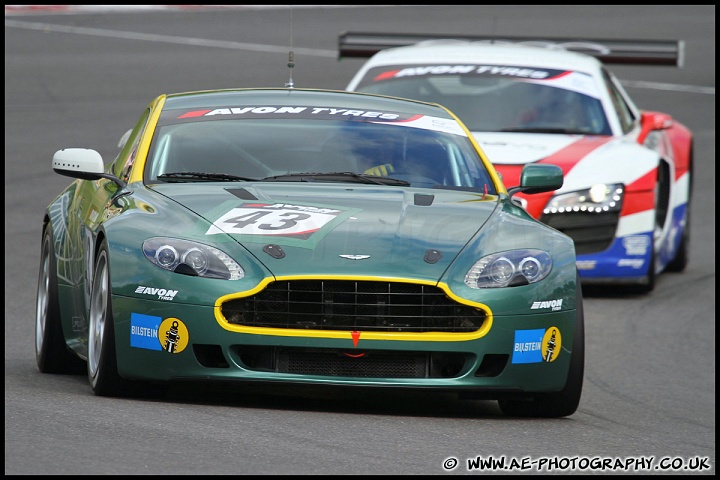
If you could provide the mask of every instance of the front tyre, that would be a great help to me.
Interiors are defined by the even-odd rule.
[[[691,227],[690,223],[691,204],[690,200],[692,195],[692,171],[688,171],[689,180],[688,181],[687,203],[686,205],[685,220],[679,245],[674,257],[668,264],[665,269],[669,272],[681,272],[685,270],[688,264],[689,260],[690,231]]]
[[[636,285],[631,285],[626,288],[626,291],[631,292],[635,292],[641,294],[647,294],[654,290],[657,279],[657,257],[654,239],[651,244],[651,248],[650,257],[647,274],[643,283]]]
[[[104,240],[98,251],[94,270],[90,300],[87,373],[90,384],[94,393],[100,396],[123,396],[127,394],[130,384],[119,376],[117,366],[114,325],[111,303],[111,290],[108,245]]]
[[[572,415],[576,411],[580,401],[584,376],[584,317],[583,302],[579,274],[576,281],[576,318],[573,339],[573,346],[566,384],[562,390],[558,392],[537,394],[531,401],[511,400],[499,400],[499,407],[506,416],[549,418],[557,418]]]
[[[62,328],[59,301],[57,269],[57,261],[55,255],[52,228],[48,223],[44,229],[42,240],[40,264],[38,278],[36,305],[35,346],[36,360],[39,371],[45,373],[78,374],[85,370],[85,363],[68,348]]]

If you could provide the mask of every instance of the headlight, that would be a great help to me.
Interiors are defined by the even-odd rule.
[[[545,251],[533,249],[522,249],[496,253],[483,257],[474,264],[467,273],[464,280],[466,285],[472,288],[491,288],[526,285],[540,281],[548,275],[552,269],[552,260],[549,254]]]
[[[607,212],[620,211],[624,194],[624,188],[622,184],[595,184],[591,188],[557,195],[550,200],[544,210],[544,214],[576,212],[593,212],[602,213]]]
[[[210,246],[191,241],[172,238],[156,237],[146,240],[143,244],[143,253],[148,260],[159,267],[169,271],[187,275],[230,280],[237,280],[244,277],[244,271],[240,265],[222,251]]]

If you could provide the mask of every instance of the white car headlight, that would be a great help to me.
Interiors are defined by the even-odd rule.
[[[464,283],[471,288],[493,288],[526,285],[540,281],[548,275],[552,269],[552,259],[547,252],[535,249],[522,249],[496,253],[483,257],[474,264],[465,275]]]
[[[622,184],[597,184],[588,189],[556,195],[549,201],[543,212],[545,214],[576,212],[595,212],[600,213],[617,211],[621,210],[624,193],[624,188]]]
[[[143,253],[148,260],[159,267],[169,271],[187,275],[230,280],[237,280],[244,277],[244,271],[241,266],[225,253],[213,247],[192,241],[162,237],[156,237],[146,240],[143,244]]]

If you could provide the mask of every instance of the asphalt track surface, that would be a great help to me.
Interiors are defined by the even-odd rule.
[[[569,473],[582,474],[715,474],[715,6],[428,6],[309,6],[258,8],[253,6],[161,9],[146,7],[129,12],[116,5],[99,12],[69,8],[22,10],[5,7],[5,474],[247,474],[465,474],[492,473],[468,467],[468,461],[478,457],[519,461],[517,469],[492,471],[497,474]],[[363,60],[337,58],[337,36],[345,30],[554,36],[608,38],[684,39],[686,52],[685,68],[619,66],[613,68],[641,107],[669,112],[695,132],[695,166],[690,263],[685,273],[661,275],[653,293],[643,296],[614,292],[585,292],[586,358],[585,386],[579,409],[572,417],[554,420],[522,420],[502,417],[495,402],[465,401],[440,395],[414,396],[386,393],[239,391],[178,391],[161,400],[95,398],[84,376],[40,375],[33,353],[35,298],[42,210],[70,181],[51,172],[52,153],[63,147],[91,147],[112,158],[120,135],[133,124],[143,108],[160,93],[241,86],[283,86],[289,79],[288,50],[295,50],[294,86],[342,89]],[[594,471],[588,468],[590,460],[607,462]]]

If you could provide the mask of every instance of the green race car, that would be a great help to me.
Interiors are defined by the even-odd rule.
[[[505,415],[559,417],[575,413],[581,396],[584,370],[583,308],[574,245],[569,237],[533,219],[510,195],[549,192],[563,186],[563,172],[554,165],[527,165],[517,186],[507,189],[467,128],[449,110],[435,104],[370,94],[290,88],[220,90],[161,95],[152,102],[121,140],[119,154],[107,165],[95,150],[71,148],[56,151],[51,164],[56,172],[76,179],[49,204],[44,214],[36,316],[36,356],[39,370],[50,373],[86,372],[94,394],[114,397],[182,382],[236,382],[427,390],[456,393],[468,398],[497,399]]]

